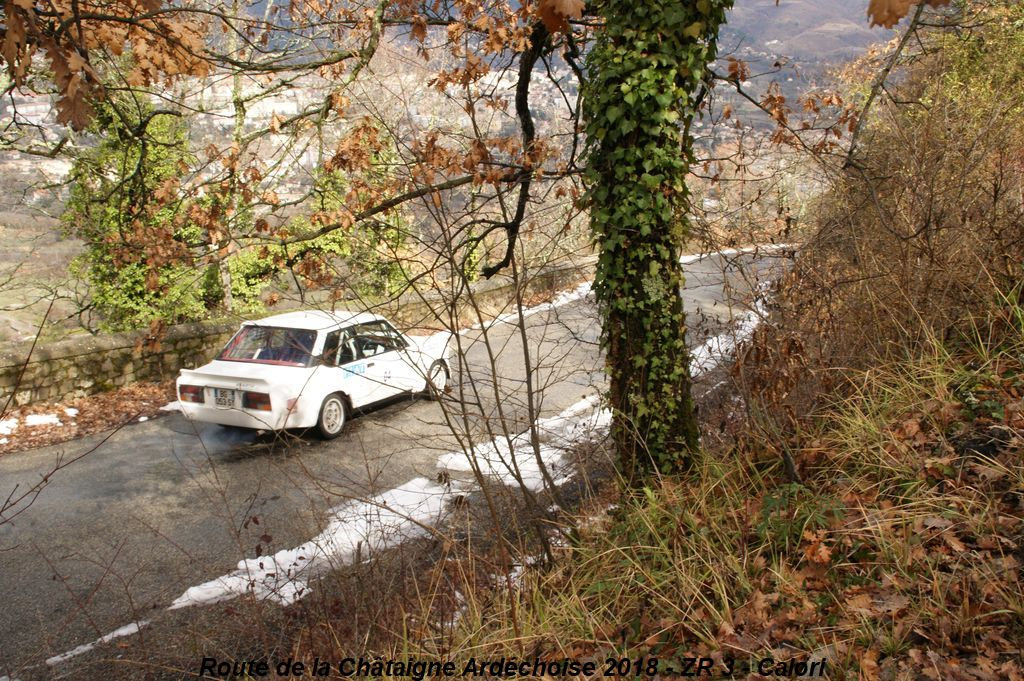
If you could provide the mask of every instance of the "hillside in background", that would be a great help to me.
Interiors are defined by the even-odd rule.
[[[887,40],[892,32],[880,28],[870,29],[866,17],[867,0],[778,0],[737,0],[724,32],[722,46],[724,51],[748,47],[760,52],[767,51],[792,58],[808,66],[816,62],[836,62],[854,57],[870,44]]]
[[[879,27],[869,28],[866,11],[867,0],[848,2],[839,0],[772,0],[736,0],[726,25],[722,28],[719,49],[720,58],[715,67],[719,73],[725,73],[725,58],[739,59],[749,66],[751,78],[743,83],[744,91],[759,100],[772,84],[778,84],[780,94],[789,102],[794,102],[818,87],[828,87],[834,81],[833,74],[840,66],[864,53],[870,45],[887,43],[897,32]],[[735,93],[731,84],[719,85],[718,94],[720,104],[730,106],[743,123],[763,133],[770,132],[775,123],[749,101]],[[723,127],[725,134],[708,138],[712,145],[729,139],[736,131]]]
[[[756,79],[754,91],[760,92],[773,80],[780,82],[786,95],[795,97],[808,87],[821,84],[829,68],[859,54],[871,43],[887,41],[893,33],[880,28],[868,29],[866,17],[867,0],[737,0],[721,39],[721,55],[739,57],[750,63],[754,73],[770,72],[777,61],[784,65],[782,72]],[[46,159],[9,153],[0,155],[0,179],[9,190],[0,199],[0,210],[55,215],[59,215],[63,194],[55,185],[71,166],[62,158]],[[33,98],[26,92],[0,103],[0,123],[11,115],[10,103],[17,99],[19,114],[50,132],[56,140],[60,134],[50,102],[45,98]],[[315,92],[302,93],[300,87],[280,97],[262,99],[259,106],[250,106],[247,116],[268,118],[275,111],[292,111],[298,102],[310,101],[318,96]],[[539,91],[534,98],[535,116],[542,118],[560,115],[561,96],[547,98]],[[197,135],[196,144],[220,143],[228,139],[227,116],[221,115],[211,130]],[[222,114],[227,110],[228,80],[217,85],[222,92],[213,97],[222,100],[213,113]],[[262,11],[263,3],[256,3],[251,11]],[[574,90],[574,83],[566,83],[569,93]],[[737,101],[741,114],[745,107]]]

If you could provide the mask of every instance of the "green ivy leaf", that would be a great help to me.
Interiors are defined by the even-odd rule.
[[[683,35],[696,40],[702,35],[705,26],[703,22],[697,21],[686,27],[682,32]]]

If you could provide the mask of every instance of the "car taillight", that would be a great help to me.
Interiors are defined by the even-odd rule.
[[[201,386],[187,385],[179,385],[179,395],[181,400],[184,401],[196,403],[205,403],[204,390]]]
[[[271,403],[269,394],[248,391],[243,393],[243,408],[266,411],[271,411]]]

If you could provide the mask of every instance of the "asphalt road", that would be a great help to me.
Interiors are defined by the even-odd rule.
[[[328,443],[294,436],[260,437],[187,421],[178,413],[62,445],[0,457],[0,496],[36,483],[60,459],[90,453],[55,474],[32,505],[12,522],[0,526],[0,679],[46,678],[61,667],[44,661],[162,610],[189,588],[232,570],[240,560],[299,545],[322,530],[328,510],[349,498],[365,498],[417,477],[436,478],[439,455],[459,448],[440,404],[422,399],[403,399],[352,418],[341,437]],[[526,321],[526,337],[541,416],[553,415],[600,389],[604,381],[598,346],[599,324],[590,298],[533,314]],[[519,330],[511,324],[496,324],[487,331],[470,331],[459,337],[464,364],[447,404],[458,412],[461,395],[471,436],[479,442],[503,420],[509,432],[517,433],[527,428],[524,350]],[[735,312],[725,301],[750,289],[751,272],[764,270],[779,259],[733,256],[734,266],[723,271],[723,258],[716,256],[687,264],[686,304],[694,320],[707,316],[709,330],[717,334]]]

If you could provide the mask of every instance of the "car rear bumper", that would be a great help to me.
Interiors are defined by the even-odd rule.
[[[203,422],[262,430],[280,430],[285,428],[309,426],[300,422],[295,413],[289,414],[283,410],[262,411],[232,408],[219,408],[179,400],[182,411],[187,419]]]

